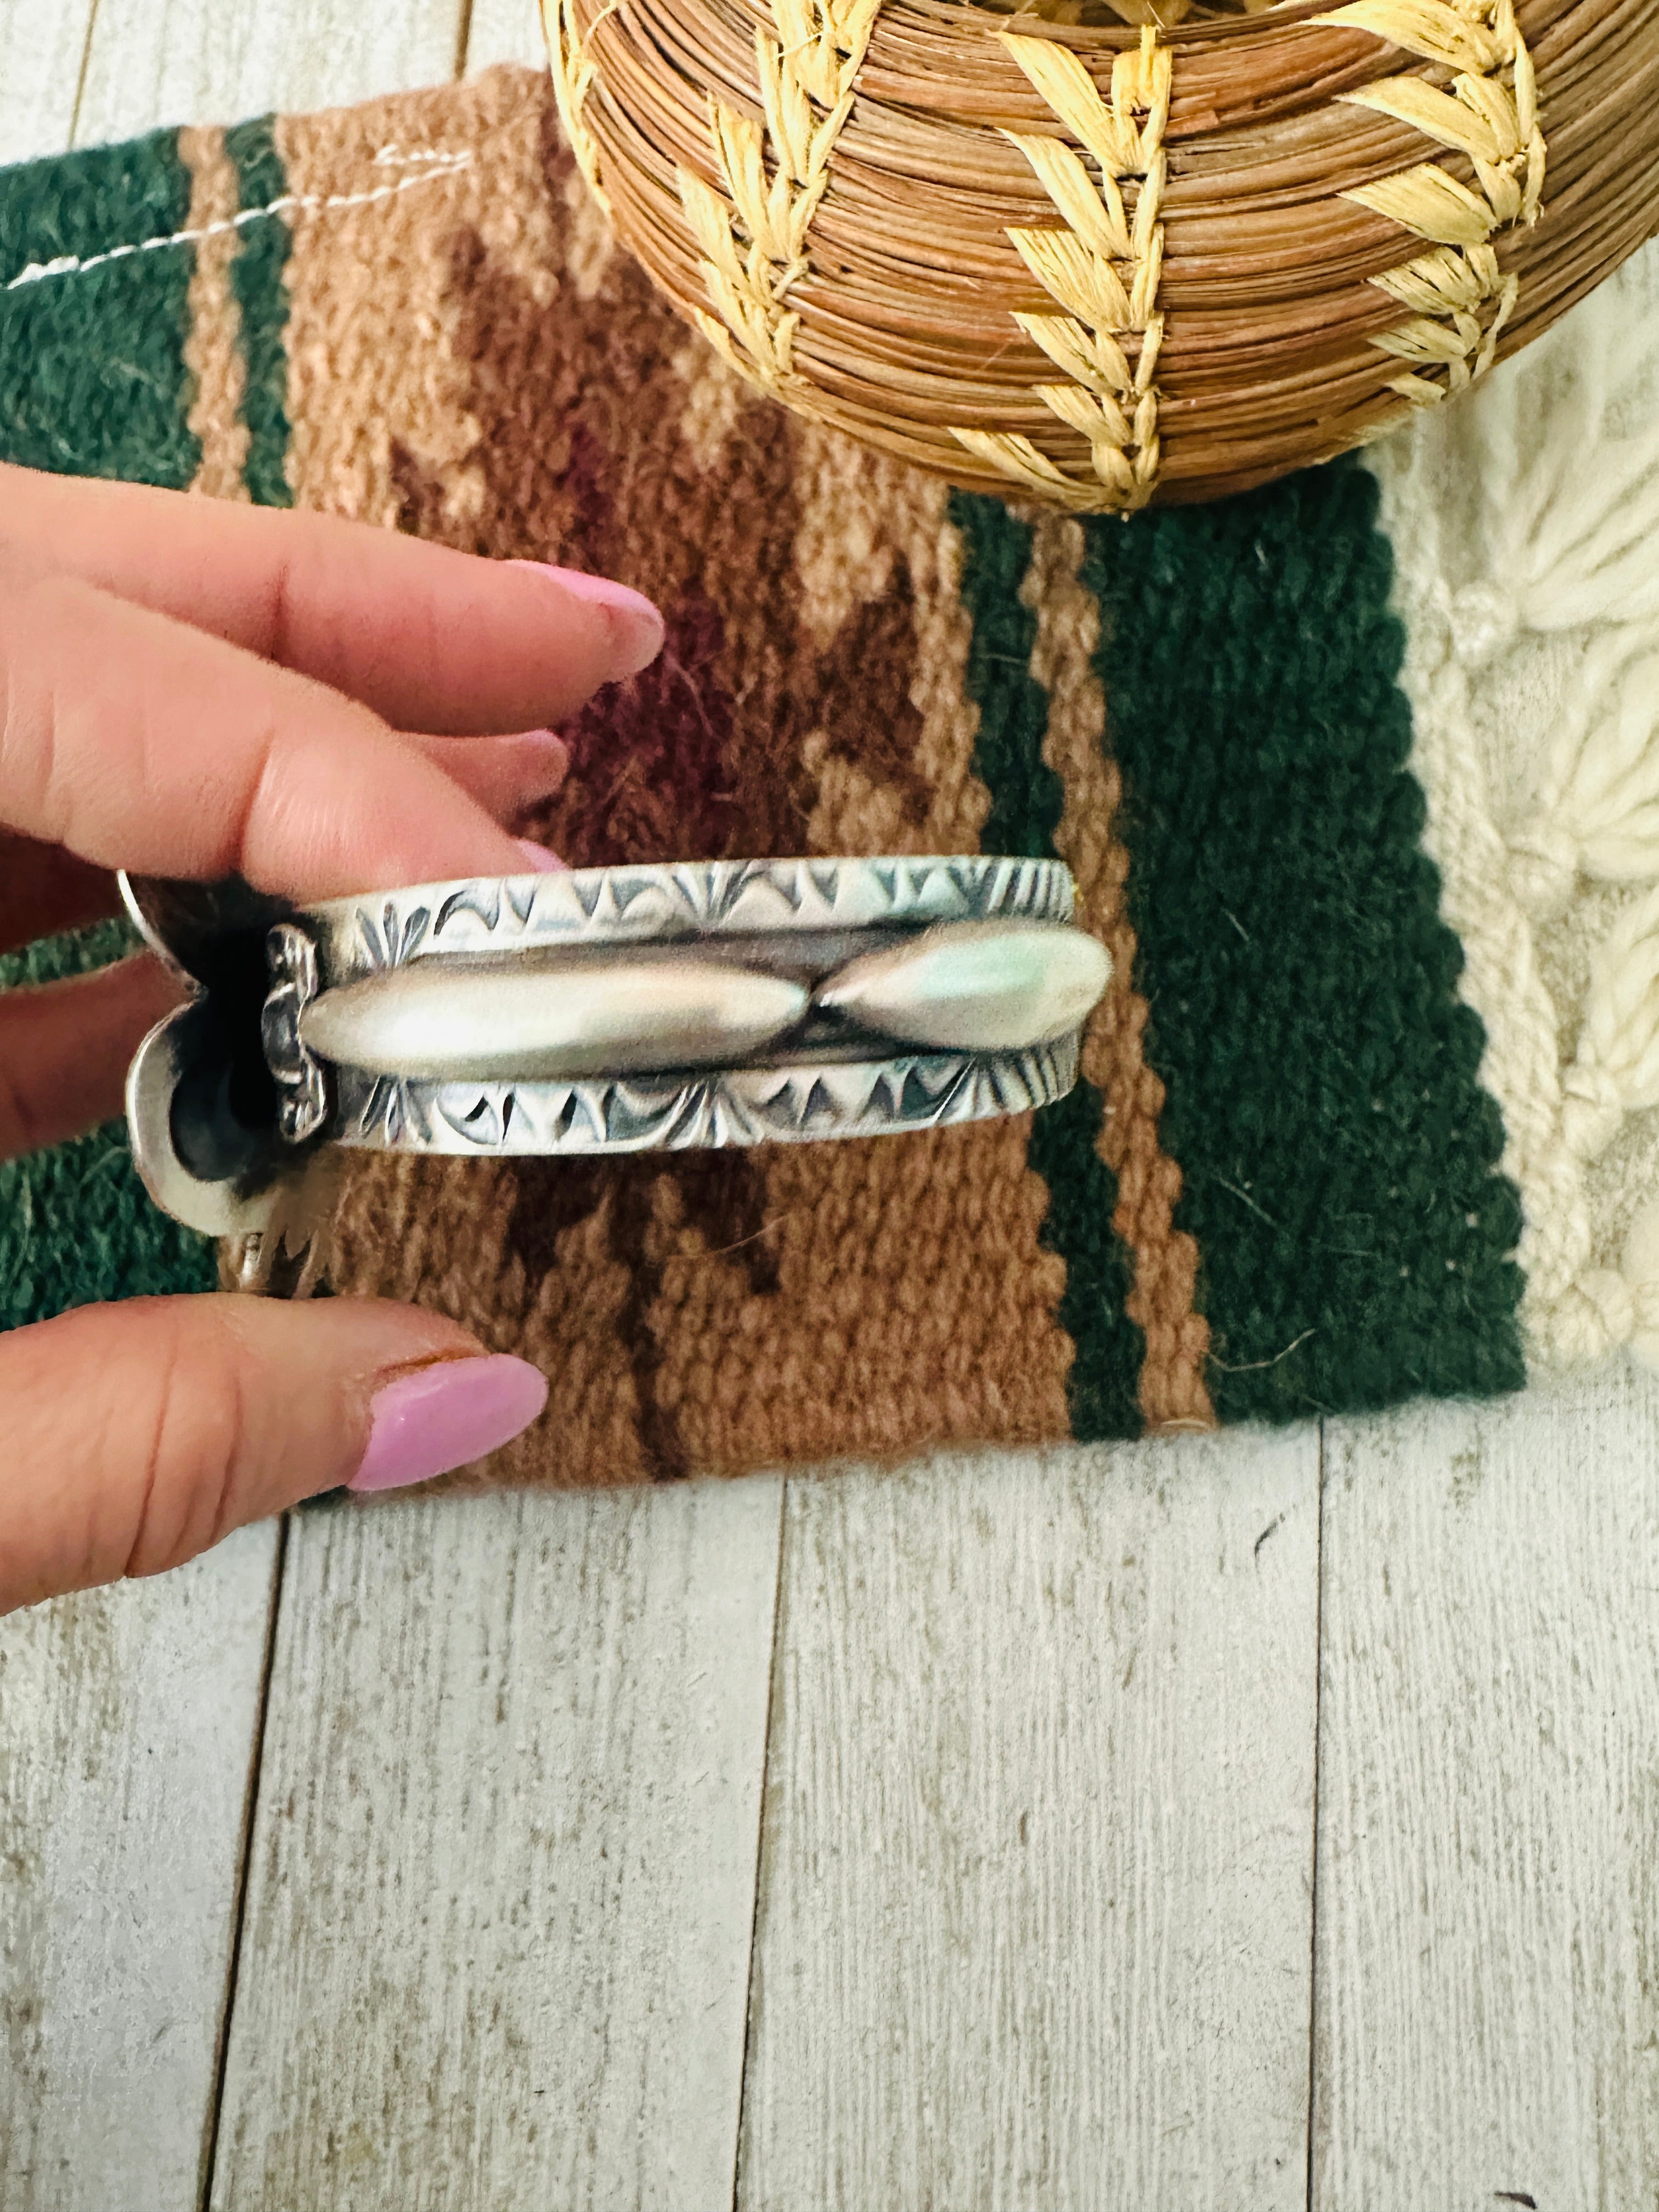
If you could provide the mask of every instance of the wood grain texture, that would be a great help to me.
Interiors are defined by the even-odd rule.
[[[294,1531],[279,1632],[213,2199],[226,2212],[349,2204],[354,2212],[629,2205],[678,2212],[730,2203],[736,2142],[781,1506],[780,1486],[763,1481],[589,1496],[498,1496],[334,1509],[301,1519]]]
[[[249,1781],[272,1595],[277,1531],[270,1526],[239,1533],[211,1557],[171,1577],[46,1604],[0,1622],[0,1997],[6,2037],[0,2081],[0,2202],[9,2212],[103,2212],[125,2205],[152,2212],[192,2212],[198,2202],[227,1989]]]
[[[459,58],[462,0],[398,0],[396,6],[361,5],[355,0],[100,0],[92,31],[76,142],[120,138],[161,123],[228,121],[272,109],[316,109],[451,78]]]
[[[1651,2206],[1659,2163],[1659,1385],[1615,1368],[1557,1398],[1532,1395],[1497,1407],[1425,1408],[1384,1421],[1333,1425],[1328,1443],[1318,1877],[1315,2204],[1328,2212],[1431,2206],[1437,2212],[1489,2212],[1504,2191],[1543,2209]]]
[[[1317,1438],[1305,1432],[937,1462],[895,1475],[789,1486],[738,2199],[743,2212],[770,2208],[994,2208],[1271,2212],[1304,2203],[1316,1644]]]
[[[0,165],[58,152],[70,142],[94,0],[0,0]]]
[[[465,69],[471,73],[500,62],[514,62],[540,68],[546,64],[547,54],[538,0],[471,0]]]

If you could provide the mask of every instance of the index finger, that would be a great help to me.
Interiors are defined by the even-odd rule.
[[[237,872],[257,888],[303,901],[452,877],[523,872],[526,850],[420,749],[353,701],[234,647],[62,575],[20,574],[0,555],[0,823],[100,866],[206,880]]]
[[[647,599],[616,582],[536,562],[488,560],[338,518],[212,501],[144,486],[58,477],[0,464],[0,537],[28,557],[313,678],[368,705],[397,728],[441,734],[505,732],[566,720],[603,684],[629,678],[655,657],[663,640],[662,619]]]

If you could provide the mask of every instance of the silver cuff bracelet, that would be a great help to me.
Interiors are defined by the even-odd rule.
[[[1072,926],[1073,879],[1057,861],[956,856],[676,863],[456,881],[289,908],[234,880],[207,886],[122,877],[127,908],[149,943],[192,987],[192,1000],[149,1035],[129,1071],[127,1103],[135,1161],[155,1201],[194,1229],[268,1246],[280,1225],[296,1250],[319,1203],[319,1156],[332,1146],[464,1155],[593,1153],[826,1139],[909,1131],[1021,1111],[1058,1099],[1076,1082],[1080,1026],[1105,989],[1110,961],[1095,939]]]

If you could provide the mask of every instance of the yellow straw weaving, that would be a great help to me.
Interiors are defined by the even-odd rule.
[[[1117,511],[1233,491],[1366,441],[1411,407],[1440,403],[1542,329],[1635,247],[1659,218],[1659,0],[1358,0],[1331,11],[1299,4],[1200,9],[1189,0],[1047,0],[1039,11],[900,0],[544,0],[558,106],[581,170],[657,283],[738,370],[787,404],[974,488],[1017,492],[1074,512]]]

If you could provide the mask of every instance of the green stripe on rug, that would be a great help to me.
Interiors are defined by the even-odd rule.
[[[231,285],[240,312],[239,343],[247,374],[240,414],[251,436],[242,477],[255,504],[289,507],[295,503],[285,466],[290,429],[286,407],[288,366],[285,341],[289,301],[283,276],[291,244],[289,228],[276,205],[288,196],[288,178],[274,139],[274,118],[266,116],[230,129],[225,135],[225,149],[237,172],[241,210],[267,210],[240,230],[240,247],[231,270]]]
[[[1212,1328],[1211,1392],[1223,1419],[1376,1407],[1417,1394],[1491,1394],[1522,1384],[1516,1194],[1494,1170],[1503,1144],[1498,1109],[1477,1084],[1482,1026],[1454,994],[1462,948],[1437,916],[1438,876],[1419,848],[1423,796],[1406,769],[1410,714],[1395,680],[1403,641],[1388,605],[1392,565],[1369,474],[1340,464],[1218,506],[1090,522],[1083,574],[1103,606],[1100,656],[1112,749],[1125,781],[1120,830],[1132,858],[1127,892],[1150,1010],[1145,1051],[1169,1089],[1161,1134],[1184,1175],[1176,1220],[1200,1248],[1200,1303]]]
[[[168,131],[120,145],[0,170],[0,457],[59,473],[125,478],[179,488],[189,485],[199,462],[199,448],[185,422],[188,378],[184,362],[193,250],[177,237],[185,228],[191,181]]]
[[[996,500],[953,492],[950,511],[964,547],[963,598],[973,626],[965,680],[981,715],[973,767],[991,793],[992,809],[981,834],[981,851],[1051,859],[1064,804],[1060,781],[1042,757],[1048,718],[1048,696],[1030,672],[1037,619],[1018,596],[1031,557],[1033,532]],[[1067,1396],[1073,1434],[1081,1441],[1139,1435],[1143,1425],[1137,1390],[1145,1348],[1143,1333],[1125,1310],[1131,1284],[1129,1260],[1111,1228],[1117,1201],[1116,1179],[1095,1147],[1104,1108],[1101,1092],[1081,1079],[1066,1098],[1034,1115],[1027,1158],[1051,1194],[1040,1241],[1066,1261],[1066,1282],[1057,1317],[1076,1347]]]

